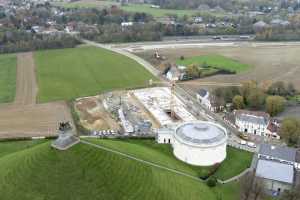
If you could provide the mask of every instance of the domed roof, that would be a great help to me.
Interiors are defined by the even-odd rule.
[[[227,134],[226,129],[219,125],[211,122],[198,121],[196,122],[188,122],[180,125],[176,128],[175,133],[175,137],[181,141],[182,142],[190,145],[203,146],[214,146],[223,143],[227,140]]]

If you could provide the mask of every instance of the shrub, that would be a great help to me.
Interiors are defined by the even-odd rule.
[[[215,187],[217,184],[217,179],[215,177],[211,177],[206,181],[208,182],[206,182],[209,187]]]

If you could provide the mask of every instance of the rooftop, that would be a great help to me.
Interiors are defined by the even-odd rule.
[[[270,115],[268,113],[256,111],[238,110],[236,110],[235,113],[236,118],[241,121],[245,121],[251,123],[263,125],[268,125],[270,119]]]
[[[288,147],[275,146],[268,144],[262,144],[260,145],[259,154],[265,155],[279,159],[288,161],[295,162],[296,156],[296,149]]]
[[[256,172],[256,176],[267,179],[272,180],[278,181],[286,183],[292,184],[294,179],[294,169],[292,165],[289,165],[277,162],[265,160],[259,160],[257,166]]]
[[[192,145],[217,145],[217,144],[225,142],[227,139],[227,135],[226,130],[219,125],[209,122],[198,121],[196,122],[188,122],[178,126],[174,135],[178,138],[183,142],[185,142]]]

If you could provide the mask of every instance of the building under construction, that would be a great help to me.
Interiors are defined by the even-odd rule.
[[[161,126],[164,126],[176,122],[184,122],[193,121],[197,120],[188,110],[185,104],[175,95],[171,97],[171,92],[170,88],[166,87],[152,87],[154,88],[149,88],[136,90],[132,91],[132,94],[142,105]],[[173,112],[173,115],[170,114]]]

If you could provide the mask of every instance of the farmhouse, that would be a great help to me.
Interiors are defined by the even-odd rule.
[[[235,111],[234,112],[234,123],[237,128],[238,128],[240,132],[243,132],[248,134],[252,134],[260,136],[264,136],[271,137],[279,139],[280,138],[277,132],[279,125],[278,123],[271,119],[269,114],[264,112],[257,111],[237,110]]]
[[[222,106],[218,106],[218,103],[217,105],[216,100],[214,96],[209,93],[210,92],[204,89],[201,89],[197,92],[196,96],[197,100],[199,100],[202,105],[206,107],[210,110],[214,112],[216,112],[222,110],[223,108]]]
[[[256,170],[256,176],[262,179],[267,189],[278,193],[282,191],[290,189],[294,183],[295,177],[295,171],[299,169],[299,164],[297,160],[297,150],[293,148],[276,146],[271,145],[267,144],[261,144],[258,154],[258,160]]]
[[[178,124],[173,127],[165,128],[158,130],[157,137],[157,143],[170,143],[173,148],[173,154],[180,160],[187,163],[192,165],[203,166],[209,166],[213,165],[217,163],[221,163],[226,157],[227,133],[226,129],[219,125],[211,122],[197,121],[192,122],[187,122]]]

